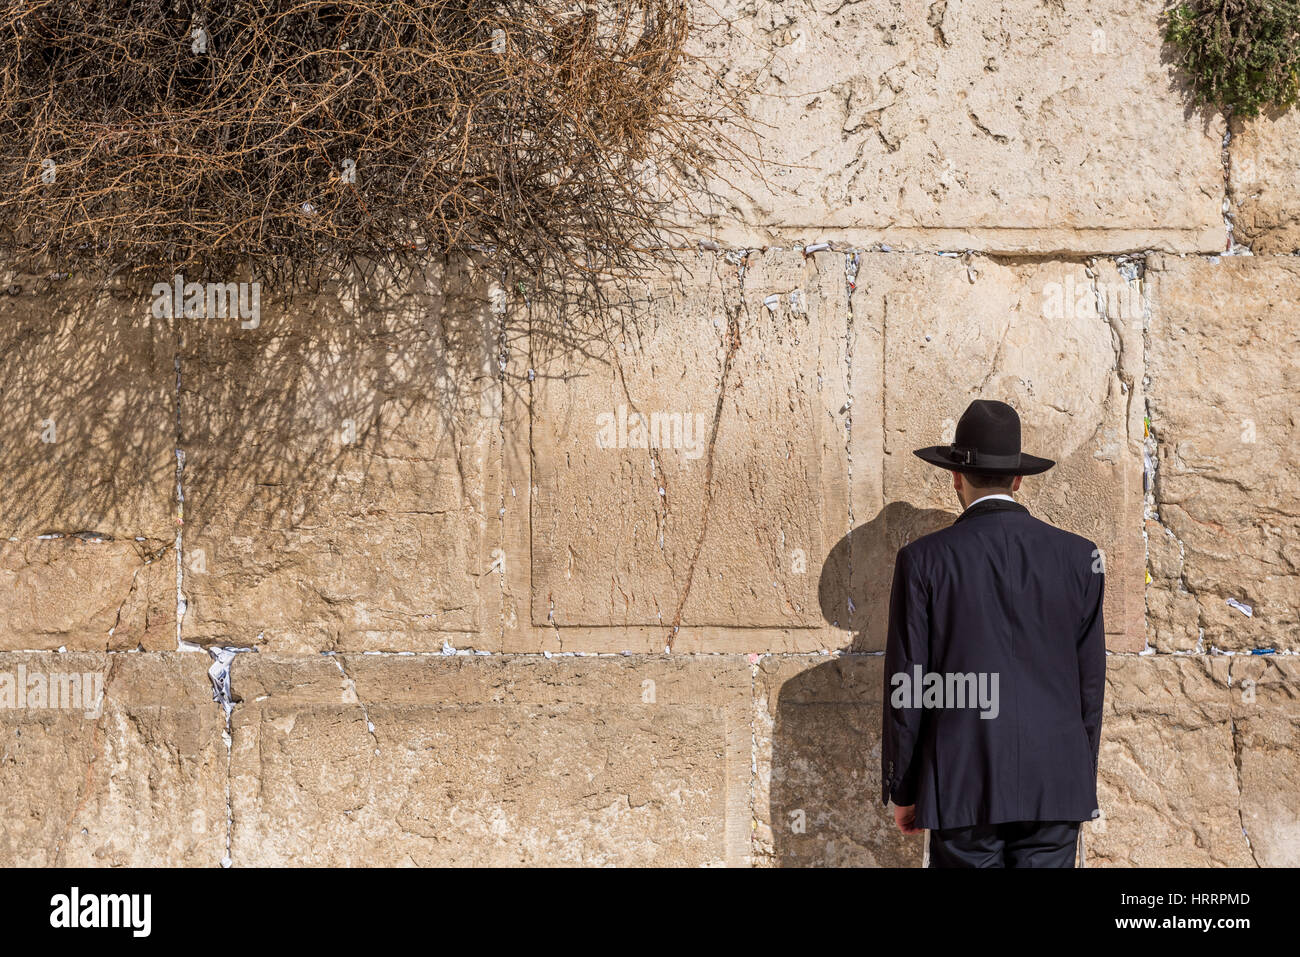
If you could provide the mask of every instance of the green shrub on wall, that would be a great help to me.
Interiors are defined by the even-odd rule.
[[[1269,108],[1285,109],[1294,105],[1300,92],[1300,0],[1187,0],[1170,11],[1166,22],[1165,39],[1177,49],[1179,65],[1187,72],[1199,103],[1220,107],[1236,115],[1249,117]]]

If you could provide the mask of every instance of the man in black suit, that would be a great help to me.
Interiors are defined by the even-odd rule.
[[[953,486],[965,510],[952,526],[912,541],[898,551],[891,595],[885,667],[882,749],[882,800],[894,802],[896,823],[905,834],[929,828],[931,867],[1073,867],[1079,822],[1097,817],[1096,777],[1105,671],[1103,612],[1104,570],[1102,555],[1093,542],[1038,520],[1012,498],[1024,475],[1046,472],[1055,462],[1020,452],[1020,417],[1003,402],[977,400],[962,414],[953,444],[916,450],[921,459],[953,472]]]

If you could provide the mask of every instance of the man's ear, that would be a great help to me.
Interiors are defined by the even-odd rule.
[[[1011,488],[1013,492],[1019,490],[1023,476],[1016,475]]]
[[[961,473],[956,470],[952,471],[954,489],[958,492],[962,491],[962,480]]]

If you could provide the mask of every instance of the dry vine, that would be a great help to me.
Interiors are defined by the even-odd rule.
[[[437,253],[486,249],[511,266],[598,277],[626,272],[676,239],[666,210],[689,201],[689,183],[720,158],[737,156],[728,129],[744,112],[685,46],[700,7],[682,0],[502,0],[370,0],[189,3],[169,0],[28,0],[7,3],[0,14],[0,256],[57,271],[169,274],[174,269],[212,278],[244,270],[287,290],[372,262],[399,272]]]

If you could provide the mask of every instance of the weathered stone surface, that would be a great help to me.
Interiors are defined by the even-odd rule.
[[[0,279],[0,443],[4,453],[4,481],[0,483],[0,649],[175,648],[175,558],[169,547],[175,539],[175,429],[173,335],[169,321],[152,317],[148,299],[137,289],[6,273]],[[171,560],[171,594],[168,598],[164,566]]]
[[[784,241],[842,239],[862,246],[881,241],[914,248],[1056,253],[1063,250],[1113,252],[1151,248],[1212,251],[1223,249],[1222,118],[1188,110],[1188,96],[1162,49],[1161,3],[1126,4],[1118,0],[1022,0],[979,4],[917,0],[869,0],[852,4],[777,4],[731,0],[717,9],[717,26],[700,37],[701,52],[727,67],[729,80],[754,88],[748,102],[755,132],[736,139],[764,164],[756,172],[727,167],[699,198],[691,222],[707,221],[724,243],[751,246]]]
[[[0,298],[0,446],[4,451],[4,482],[0,484],[0,539],[34,539],[39,535],[92,533],[119,540],[171,541],[174,536],[175,460],[173,337],[169,321],[151,316],[148,299],[138,290],[121,287],[102,288],[78,281],[57,282],[22,274],[3,275]]]
[[[1159,258],[1153,264],[1155,298],[1149,337],[1151,419],[1158,448],[1155,495],[1159,521],[1175,541],[1161,544],[1157,533],[1148,536],[1164,550],[1163,577],[1151,585],[1177,598],[1151,602],[1157,651],[1185,649],[1195,628],[1206,649],[1300,648],[1300,420],[1295,411],[1300,390],[1300,262],[1289,258],[1225,257],[1220,260]],[[1250,616],[1226,603],[1229,598],[1251,608]],[[1193,599],[1198,611],[1194,626],[1188,614]]]
[[[959,510],[950,474],[913,456],[915,448],[951,441],[957,420],[972,398],[996,398],[1014,405],[1022,416],[1024,449],[1058,462],[1047,474],[1027,477],[1017,497],[1042,519],[1095,541],[1104,554],[1107,577],[1105,623],[1112,651],[1143,648],[1142,606],[1139,598],[1143,571],[1141,456],[1142,442],[1142,298],[1133,269],[1128,279],[1112,262],[1008,264],[982,258],[866,254],[861,258],[853,300],[853,327],[879,328],[879,342],[867,346],[884,356],[865,360],[882,369],[883,428],[855,418],[853,434],[876,427],[878,437],[862,440],[883,449],[879,466],[867,456],[853,456],[854,531],[850,543],[856,648],[882,650],[895,551],[908,541],[948,524]]]
[[[225,852],[227,754],[222,740],[223,716],[211,699],[207,656],[193,653],[143,654],[0,654],[0,751],[0,791],[5,797],[5,813],[0,821],[0,863],[7,866],[216,866]],[[76,675],[85,690],[97,685],[103,696],[98,714],[92,706],[97,696],[58,699],[61,708],[18,706],[4,698],[5,677],[17,685],[20,675],[28,690]]]
[[[781,866],[921,866],[923,840],[902,835],[894,825],[892,809],[880,803],[881,696],[883,685],[883,657],[850,655],[831,657],[764,657],[758,666],[755,687],[755,738],[757,746],[757,775],[754,788],[755,862]]]
[[[750,833],[750,673],[746,659],[516,658],[464,656],[339,656],[345,675],[330,658],[245,655],[235,661],[235,689],[245,700],[234,712],[232,791],[235,865],[478,865],[563,864],[686,865],[746,863]]]
[[[1241,789],[1241,816],[1256,863],[1266,867],[1294,867],[1300,864],[1300,817],[1296,799],[1300,792],[1300,691],[1300,664],[1294,658],[1273,656],[1234,657],[1231,669],[1233,726]]]
[[[256,644],[293,652],[329,649],[432,650],[449,641],[462,646],[499,647],[499,628],[489,607],[500,588],[486,576],[492,559],[484,544],[486,513],[499,495],[485,490],[485,463],[494,386],[488,351],[494,335],[485,292],[464,271],[448,268],[405,286],[374,279],[289,305],[267,299],[259,326],[244,330],[236,319],[184,320],[180,401],[186,504],[184,638],[201,643]]]
[[[1102,818],[1083,826],[1088,866],[1250,866],[1254,863],[1242,827],[1229,683],[1227,657],[1111,655],[1108,659],[1105,709],[1103,716],[1098,792]]]
[[[923,842],[899,835],[879,798],[880,655],[802,653],[881,650],[897,547],[951,521],[957,510],[948,475],[913,458],[912,449],[946,440],[970,398],[1001,397],[1022,411],[1026,448],[1059,462],[1019,495],[1036,515],[1097,541],[1106,558],[1108,643],[1109,665],[1097,821],[1084,828],[1092,866],[1300,864],[1300,667],[1290,655],[1240,655],[1255,648],[1300,651],[1300,315],[1300,261],[1266,254],[1300,251],[1296,113],[1234,125],[1229,182],[1236,236],[1258,255],[1220,260],[1151,255],[1146,265],[1084,257],[1141,249],[1215,253],[1223,247],[1221,119],[1194,111],[1162,51],[1157,2],[1008,0],[1000,5],[868,0],[841,6],[727,2],[700,49],[750,83],[764,171],[720,170],[683,221],[737,253],[705,253],[623,283],[612,304],[576,303],[556,314],[515,283],[507,300],[458,264],[403,285],[379,276],[287,304],[265,289],[261,319],[155,319],[141,290],[0,276],[0,702],[0,865],[216,865],[226,853],[229,784],[235,864],[706,864],[919,866]],[[237,659],[230,753],[200,654],[156,654],[176,642],[177,449],[182,450],[184,638],[203,644],[262,645]],[[5,674],[105,676],[103,709],[5,706]],[[636,657],[428,656],[446,643],[496,652],[638,652]],[[1157,471],[1144,515],[1142,418],[1149,410]],[[637,443],[637,412],[670,428],[656,447]],[[838,251],[754,249],[832,239]],[[922,252],[848,252],[880,243]]]
[[[1146,622],[1148,647],[1163,652],[1190,652],[1200,650],[1199,608],[1196,596],[1188,591],[1182,577],[1184,556],[1183,546],[1169,529],[1154,520],[1146,520],[1148,568],[1151,579],[1146,589]]]
[[[1292,109],[1277,116],[1263,116],[1249,120],[1234,119],[1230,147],[1229,182],[1234,238],[1257,253],[1290,253],[1300,250],[1300,158],[1296,154],[1295,145],[1300,136],[1300,115]]]
[[[0,649],[31,650],[163,650],[176,648],[176,565],[173,547],[163,546],[151,554],[148,542],[87,542],[75,537],[21,542],[0,542]]]
[[[674,650],[816,649],[844,643],[845,633],[822,619],[817,593],[821,562],[847,527],[846,394],[845,366],[847,294],[843,255],[785,253],[735,258],[709,254],[625,293],[633,315],[608,336],[592,335],[590,346],[554,354],[536,334],[531,348],[529,398],[507,415],[510,479],[506,507],[512,528],[507,643],[512,650],[659,650],[674,636]]]

